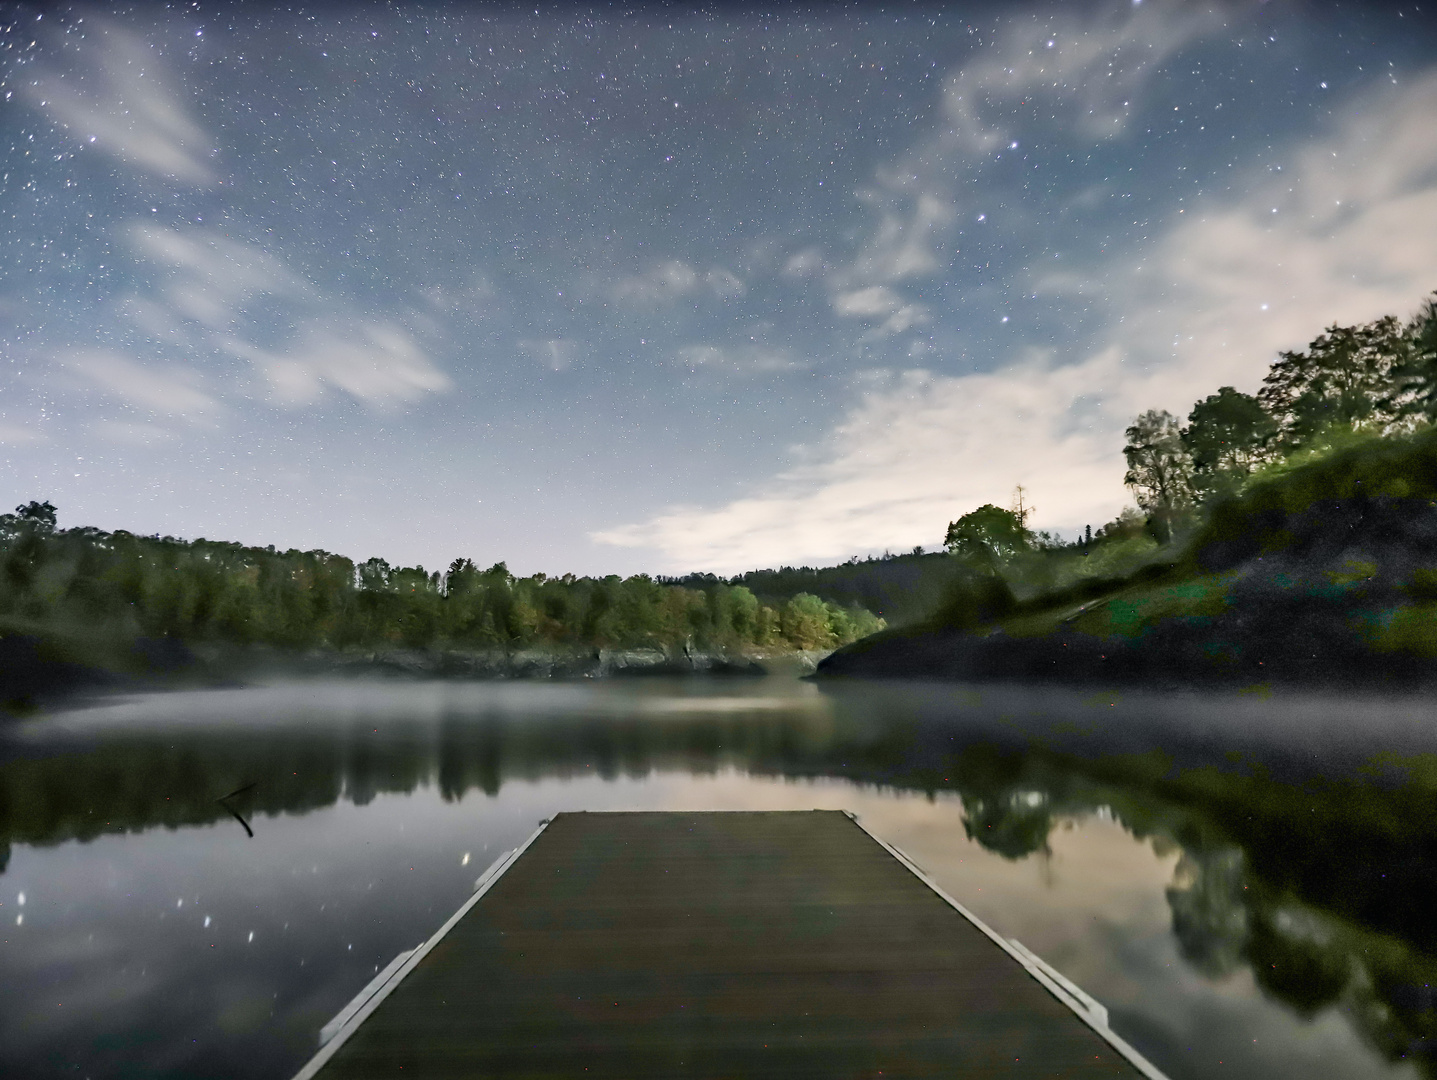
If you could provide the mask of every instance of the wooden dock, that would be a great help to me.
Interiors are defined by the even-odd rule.
[[[424,945],[395,959],[324,1031],[322,1049],[294,1079],[538,1077],[1140,1077],[1162,1080],[1162,1074],[1108,1028],[1106,1010],[1014,941],[1005,941],[938,888],[913,862],[842,812],[562,813],[480,877],[474,896]]]

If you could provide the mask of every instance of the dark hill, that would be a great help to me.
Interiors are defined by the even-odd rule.
[[[818,667],[820,676],[1139,681],[1165,684],[1293,682],[1332,685],[1409,685],[1437,681],[1437,430],[1414,438],[1375,440],[1255,483],[1241,496],[1218,505],[1175,562],[1152,567],[1085,600],[1070,594],[1036,598],[1011,616],[966,631],[932,626],[887,631],[839,650]]]

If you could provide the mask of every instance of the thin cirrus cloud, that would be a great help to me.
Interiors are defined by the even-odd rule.
[[[0,445],[21,446],[42,443],[48,441],[48,437],[45,432],[32,426],[6,423],[0,423]]]
[[[55,35],[56,56],[70,62],[65,66],[51,64],[38,69],[22,86],[25,96],[84,145],[91,145],[149,173],[190,185],[206,185],[216,180],[210,162],[215,144],[167,85],[169,81],[155,49],[141,37],[93,15],[77,25],[88,23],[83,38]]]
[[[392,323],[362,320],[342,328],[321,319],[310,320],[293,341],[280,350],[267,350],[235,338],[224,343],[224,347],[240,358],[250,360],[268,381],[271,400],[286,406],[308,405],[322,400],[330,389],[342,391],[367,406],[383,409],[409,403],[452,387],[450,378],[434,366],[405,329]]]
[[[645,522],[592,534],[600,544],[656,548],[672,569],[699,568],[728,573],[780,562],[831,561],[856,552],[935,541],[955,506],[969,500],[1004,502],[1012,485],[1041,471],[1060,503],[1042,508],[1067,516],[1085,511],[1095,489],[1115,504],[1122,496],[1100,443],[1082,430],[1054,431],[1054,424],[1098,369],[1112,364],[1107,356],[1054,372],[1042,356],[1027,358],[1017,370],[951,379],[919,370],[883,377],[881,385],[870,388],[814,455],[819,461],[778,476],[775,488],[712,510],[678,507]],[[1015,430],[1039,437],[1013,438]]]
[[[525,354],[541,366],[553,372],[560,372],[572,367],[580,351],[580,343],[572,339],[550,338],[548,339],[522,339],[517,342],[518,348]]]
[[[119,305],[119,320],[128,324],[148,349],[182,349],[186,355],[247,361],[255,378],[248,382],[207,378],[198,367],[143,363],[109,352],[89,352],[65,363],[113,396],[159,415],[209,421],[223,411],[216,398],[230,392],[288,407],[312,405],[336,390],[367,406],[384,409],[451,389],[452,381],[431,360],[410,333],[391,319],[369,319],[326,297],[271,252],[213,229],[167,229],[136,223],[124,232],[131,249],[156,279],[148,295],[131,297]]]
[[[1196,39],[1219,30],[1225,21],[1221,7],[1152,4],[1110,8],[1105,18],[1090,21],[1064,15],[1015,23],[995,50],[964,66],[945,83],[941,118],[932,135],[891,166],[878,169],[873,183],[855,192],[877,220],[874,229],[849,264],[829,275],[830,300],[836,315],[866,319],[875,324],[866,336],[872,338],[902,333],[929,320],[927,306],[895,295],[890,287],[929,276],[943,266],[965,201],[952,178],[988,167],[996,153],[1012,145],[1012,131],[998,116],[1023,99],[1067,130],[1098,142],[1120,135],[1131,112],[1130,101],[1160,64]],[[812,273],[817,256],[808,253],[788,270],[794,276]]]
[[[709,344],[695,344],[679,347],[675,357],[678,363],[694,372],[705,370],[738,375],[760,375],[809,367],[808,363],[796,357],[790,349],[756,344],[741,346],[721,346]]]
[[[1437,143],[1431,136],[1431,117],[1437,114],[1437,71],[1396,90],[1390,87],[1356,97],[1343,111],[1347,116],[1330,136],[1293,152],[1281,173],[1256,173],[1243,199],[1227,205],[1212,203],[1186,211],[1157,246],[1150,270],[1130,274],[1127,288],[1142,299],[1126,313],[1126,339],[1147,355],[1172,357],[1160,374],[1174,410],[1204,387],[1228,383],[1255,385],[1279,349],[1301,347],[1326,324],[1362,322],[1391,312],[1406,317],[1437,284]]]
[[[706,290],[721,301],[742,296],[748,291],[745,282],[731,270],[716,265],[704,272],[681,260],[670,259],[654,265],[644,272],[619,278],[609,289],[610,297],[619,303],[634,307],[657,307]]]
[[[110,350],[92,349],[70,357],[66,366],[85,376],[108,395],[134,407],[159,415],[181,419],[192,424],[211,421],[223,411],[221,404],[201,387],[196,372],[173,365],[143,365]]]
[[[856,552],[934,542],[948,520],[984,502],[1004,503],[1017,482],[1033,491],[1039,527],[1071,530],[1110,519],[1127,500],[1122,485],[1122,429],[1137,411],[1156,406],[1184,415],[1193,401],[1227,383],[1254,391],[1278,349],[1300,347],[1330,321],[1359,322],[1387,313],[1408,314],[1437,281],[1437,143],[1430,139],[1430,117],[1437,114],[1437,73],[1406,86],[1356,98],[1329,136],[1292,149],[1280,178],[1258,167],[1232,185],[1241,194],[1192,204],[1143,250],[1125,253],[1124,267],[1095,266],[1061,280],[1034,278],[1052,288],[1081,286],[1125,299],[1109,309],[1107,341],[1076,361],[1054,352],[1024,351],[1007,369],[947,377],[922,370],[871,375],[854,405],[825,440],[806,450],[807,461],[751,495],[718,508],[674,507],[648,520],[590,534],[599,543],[655,549],[672,570],[702,568],[725,572],[774,563],[833,560]]]
[[[135,222],[126,233],[133,250],[163,274],[160,290],[164,304],[178,318],[195,321],[212,331],[229,331],[242,316],[240,306],[246,301],[265,294],[285,297],[289,301],[314,302],[316,292],[307,281],[290,271],[280,259],[261,248],[212,229],[183,231]]]

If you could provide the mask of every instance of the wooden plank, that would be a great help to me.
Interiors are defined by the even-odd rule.
[[[377,1077],[774,1076],[1152,1077],[1107,1041],[1085,1002],[969,914],[841,812],[563,813],[547,825],[354,1016],[300,1076],[333,1080]]]

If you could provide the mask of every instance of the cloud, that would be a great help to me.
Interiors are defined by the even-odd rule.
[[[878,169],[873,183],[855,192],[876,217],[876,225],[848,265],[830,275],[831,300],[838,315],[853,315],[852,300],[873,290],[927,277],[947,265],[963,202],[953,178],[975,179],[1014,138],[1002,116],[1011,115],[1020,101],[1053,119],[1056,132],[1101,141],[1123,132],[1132,102],[1158,66],[1190,43],[1223,26],[1222,8],[1157,3],[1112,5],[1098,20],[1063,14],[1013,19],[993,44],[950,76],[943,91],[942,116],[933,133],[891,166]],[[893,316],[867,333],[868,338],[899,334],[924,321],[926,308],[911,302],[893,302]],[[804,252],[801,268],[814,267],[815,258]]]
[[[871,386],[818,450],[819,463],[782,474],[772,489],[712,510],[679,506],[649,521],[592,534],[599,543],[658,548],[671,569],[702,569],[727,572],[781,563],[833,562],[864,551],[934,543],[950,520],[984,502],[1006,503],[1015,483],[1030,487],[1047,520],[1101,524],[1122,505],[1121,470],[1114,474],[1110,446],[1098,435],[1075,424],[1070,410],[1093,380],[1108,377],[1117,360],[1105,353],[1081,365],[1055,369],[1045,357],[1035,355],[1004,372],[955,378],[918,370],[884,377],[881,385]]]
[[[658,265],[644,273],[622,278],[615,282],[611,290],[612,297],[619,302],[648,306],[656,306],[687,294],[698,288],[701,280],[699,273],[692,267],[679,260],[669,260]]]
[[[882,336],[899,333],[928,321],[929,311],[923,304],[907,303],[895,292],[886,286],[871,286],[835,295],[832,299],[833,310],[840,316],[863,318],[872,321],[883,319],[867,336]]]
[[[273,398],[280,404],[291,406],[311,404],[323,398],[328,388],[341,390],[364,404],[381,408],[404,404],[452,387],[452,381],[432,363],[405,330],[393,323],[361,322],[341,330],[321,323],[312,324],[284,350],[269,351],[241,342],[230,343],[233,354],[251,360],[267,378]]]
[[[63,35],[52,36],[56,57],[72,61],[66,71],[50,63],[39,65],[22,84],[22,93],[76,139],[111,154],[143,170],[188,184],[204,185],[215,179],[208,162],[214,142],[188,113],[182,101],[165,87],[166,77],[157,52],[146,40],[107,21],[91,17],[84,37],[87,48],[83,54]]]
[[[722,267],[714,267],[705,274],[704,282],[717,298],[722,299],[736,298],[745,295],[747,291],[746,283],[733,272]]]
[[[676,361],[694,371],[709,370],[741,375],[754,375],[809,367],[808,363],[798,359],[788,349],[758,344],[725,347],[709,344],[695,344],[682,347],[676,353]]]
[[[836,295],[833,299],[833,306],[836,313],[842,316],[868,317],[883,316],[893,313],[902,306],[902,301],[896,293],[884,286],[872,286]]]
[[[1409,314],[1437,281],[1437,144],[1428,135],[1437,102],[1437,73],[1398,91],[1387,90],[1349,103],[1348,117],[1327,136],[1292,148],[1280,174],[1256,168],[1232,184],[1237,192],[1173,211],[1166,227],[1145,249],[1123,254],[1124,266],[1090,267],[1093,287],[1122,300],[1111,304],[1106,340],[1077,359],[1054,352],[1023,352],[1005,369],[948,377],[921,370],[871,374],[854,404],[825,440],[796,454],[811,463],[785,472],[750,495],[717,508],[673,507],[647,521],[592,533],[600,543],[656,549],[670,568],[728,571],[782,563],[833,561],[859,552],[933,542],[950,519],[985,502],[1004,504],[1017,482],[1033,492],[1039,527],[1071,530],[1107,520],[1124,504],[1122,430],[1136,412],[1156,406],[1185,416],[1193,401],[1227,383],[1254,390],[1279,349],[1300,348],[1330,322],[1363,322],[1386,313]],[[836,298],[853,313],[885,314],[897,295],[874,285]]]
[[[579,343],[572,340],[554,338],[556,339],[524,339],[517,342],[519,349],[542,366],[554,372],[564,371],[572,365],[579,351]]]
[[[49,441],[48,437],[43,431],[27,425],[18,425],[0,422],[0,445],[18,446],[23,445],[30,445]]]
[[[89,431],[103,442],[129,447],[151,446],[160,443],[173,441],[176,437],[175,431],[154,424],[145,424],[106,419],[102,419],[89,425]]]
[[[782,276],[791,280],[800,280],[820,276],[826,268],[821,249],[810,247],[791,255],[786,261],[781,271]]]
[[[124,316],[152,343],[183,346],[189,355],[209,353],[248,361],[260,379],[259,392],[277,404],[292,407],[316,403],[336,389],[365,404],[381,408],[412,401],[453,387],[450,378],[436,367],[410,333],[391,320],[368,318],[345,303],[328,297],[266,249],[212,229],[176,230],[135,222],[124,233],[133,251],[160,271],[151,294],[130,298],[121,305]],[[104,383],[106,365],[87,372]],[[189,385],[198,393],[199,374],[191,372]],[[154,369],[131,364],[141,374]],[[118,395],[120,385],[106,383]]]
[[[316,292],[310,284],[289,270],[280,259],[260,248],[211,230],[183,232],[136,223],[128,229],[127,238],[139,254],[168,269],[169,274],[161,289],[166,303],[179,317],[194,320],[211,330],[229,330],[237,319],[237,305],[261,294],[283,295],[288,302],[316,300]]]
[[[1141,271],[1130,272],[1123,287],[1139,299],[1126,314],[1123,339],[1152,365],[1175,408],[1225,382],[1253,389],[1279,349],[1301,348],[1327,324],[1364,322],[1388,313],[1408,316],[1437,281],[1437,142],[1431,138],[1431,117],[1437,114],[1437,72],[1398,90],[1386,89],[1351,102],[1347,117],[1330,136],[1292,150],[1279,172],[1257,174],[1237,202],[1197,204],[1176,219]]]
[[[724,300],[743,296],[747,291],[746,283],[734,272],[721,266],[716,266],[703,273],[681,260],[671,259],[658,264],[643,273],[621,278],[610,287],[610,296],[618,302],[638,306],[659,306],[706,289],[719,299]]]
[[[985,155],[1011,141],[1008,126],[994,116],[1037,92],[1058,125],[1101,141],[1121,134],[1132,111],[1131,103],[1158,66],[1189,44],[1222,28],[1227,17],[1222,4],[1198,5],[1176,1],[1112,4],[1099,19],[1084,19],[1067,13],[1013,22],[995,47],[964,66],[948,80],[944,95],[945,126],[937,141],[943,149],[955,148],[971,155]]]
[[[99,386],[109,395],[135,407],[196,423],[212,419],[223,410],[219,402],[198,385],[200,380],[195,372],[174,366],[143,365],[111,351],[92,350],[70,357],[67,365]]]

